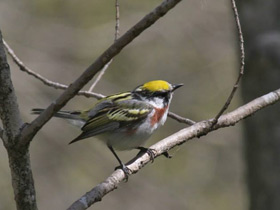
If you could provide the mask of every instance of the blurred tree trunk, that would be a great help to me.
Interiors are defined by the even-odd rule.
[[[280,87],[280,0],[238,0],[237,5],[240,12],[241,23],[244,34],[246,59],[245,75],[243,82],[242,92],[244,100],[248,101],[267,92],[271,91]],[[248,170],[247,174],[250,204],[250,210],[280,210],[280,105],[277,104],[244,121],[245,129],[245,154]]]

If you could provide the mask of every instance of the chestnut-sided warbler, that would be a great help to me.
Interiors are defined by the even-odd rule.
[[[80,135],[70,142],[70,144],[74,142],[98,135],[98,138],[105,142],[107,146],[115,156],[119,163],[127,178],[129,170],[122,162],[113,149],[120,150],[140,149],[140,151],[146,151],[153,158],[151,150],[143,147],[142,146],[146,141],[154,132],[156,130],[165,123],[169,107],[174,91],[178,88],[182,86],[182,84],[174,85],[162,80],[154,80],[156,81],[151,81],[137,87],[130,92],[125,92],[105,97],[97,102],[93,108],[85,111],[59,111],[53,116],[70,120],[73,124],[81,126],[82,133]],[[33,109],[33,114],[39,114],[45,109]]]

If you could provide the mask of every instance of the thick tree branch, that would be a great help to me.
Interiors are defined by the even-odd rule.
[[[212,128],[212,123],[213,119],[208,120],[199,122],[189,127],[185,128],[162,140],[150,147],[154,152],[156,157],[157,157],[168,151],[176,146],[178,146],[194,138],[213,131],[220,128],[226,127],[233,126],[241,120],[246,118],[250,116],[260,110],[279,101],[280,99],[280,89],[260,97],[248,103],[229,113],[222,115],[219,119],[216,125]],[[112,191],[116,189],[119,183],[125,179],[124,174],[122,170],[117,170],[104,181],[85,194],[78,200],[73,203],[67,210],[85,210],[93,204],[99,201],[107,194]],[[149,162],[151,161],[150,156],[146,153],[143,155],[135,158],[127,164],[132,174],[136,173]]]
[[[17,210],[37,210],[36,195],[34,184],[33,176],[31,168],[30,157],[30,155],[27,146],[26,148],[22,147],[18,149],[15,147],[10,148],[12,149],[7,149],[8,153],[9,161],[9,165],[11,170],[12,180],[12,184],[14,192],[15,199],[17,207]]]
[[[10,74],[10,70],[6,57],[3,44],[1,30],[0,32],[0,115],[5,133],[7,137],[7,141],[4,141],[5,146],[11,146],[15,144],[15,138],[19,133],[20,128],[22,125],[22,123],[16,97],[13,85],[11,79]]]
[[[30,163],[30,159],[28,149],[28,147],[23,147],[19,150],[15,149],[18,142],[18,137],[22,123],[15,93],[11,79],[10,74],[10,70],[9,66],[7,62],[3,44],[2,39],[1,30],[0,33],[0,115],[4,129],[1,133],[5,133],[2,139],[7,150],[9,159],[9,165],[11,170],[12,182],[17,208],[19,210],[37,210],[36,199],[33,178]]]
[[[104,52],[101,56],[96,59],[94,63],[89,66],[81,76],[64,91],[60,97],[59,97],[43,112],[29,125],[24,128],[22,132],[21,145],[29,144],[33,137],[48,120],[67,103],[70,99],[74,97],[83,86],[95,76],[97,72],[101,70],[106,63],[107,63],[116,55],[127,45],[132,41],[146,29],[156,22],[160,18],[164,15],[177,4],[182,0],[166,0],[151,12],[147,15],[129,30],[122,36]]]

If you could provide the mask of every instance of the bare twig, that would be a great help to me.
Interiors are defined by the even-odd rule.
[[[23,63],[24,62],[20,60],[11,47],[3,40],[4,45],[8,53],[16,64],[18,65],[21,71],[25,72],[30,75],[42,82],[44,84],[53,88],[58,89],[66,90],[68,87],[67,85],[52,81],[46,78],[32,70]],[[78,95],[82,95],[88,97],[93,97],[99,99],[103,98],[104,97],[102,94],[90,92],[91,91],[80,91],[76,94]]]
[[[102,69],[99,73],[97,77],[94,81],[90,88],[89,88],[88,92],[92,92],[95,87],[99,81],[100,81],[102,77],[105,73],[111,63],[112,63],[113,59],[111,59]]]
[[[260,110],[279,101],[280,99],[280,89],[276,90],[276,91],[269,93],[254,100],[248,103],[229,113],[222,115],[219,119],[216,125],[212,127],[212,119],[204,121],[199,122],[189,127],[185,128],[162,140],[150,147],[155,152],[155,157],[159,156],[173,148],[182,144],[202,134],[208,133],[220,128],[232,126],[239,122],[239,121],[248,117]],[[70,210],[84,210],[88,208],[93,204],[99,201],[107,194],[112,191],[116,189],[119,183],[125,179],[125,176],[122,170],[116,170],[103,182],[99,184],[76,201],[67,209]],[[137,157],[127,165],[129,168],[132,174],[136,173],[149,162],[151,161],[151,158],[146,152],[143,156]]]
[[[115,6],[116,10],[115,17],[116,22],[115,27],[115,40],[114,38],[115,42],[118,38],[120,34],[119,27],[120,29],[120,8],[119,1],[117,0],[115,0]]]
[[[228,98],[226,102],[222,108],[213,120],[212,122],[213,126],[216,124],[219,118],[224,112],[228,107],[230,104],[237,89],[239,85],[239,83],[244,73],[245,59],[244,42],[243,35],[240,22],[238,11],[236,5],[235,0],[231,0],[233,10],[237,28],[239,36],[240,52],[240,68],[239,75]]]
[[[115,30],[114,41],[118,40],[119,34],[120,19],[119,16],[120,15],[119,8],[119,1],[117,0],[115,0],[115,7],[116,11],[115,16],[116,23],[115,26]],[[91,86],[88,91],[91,92],[92,92],[92,91],[105,73],[111,63],[112,63],[113,59],[111,59],[102,69],[95,80]]]
[[[184,123],[188,125],[192,125],[196,123],[196,122],[186,118],[180,116],[174,113],[169,111],[168,116],[173,119],[181,123]]]
[[[160,18],[164,15],[177,4],[182,0],[165,0],[151,12],[148,14],[141,20],[123,35],[113,44],[101,55],[96,59],[94,63],[90,65],[78,79],[74,82],[64,91],[60,97],[59,97],[32,122],[28,125],[24,127],[22,131],[21,140],[21,147],[29,144],[33,137],[41,128],[45,123],[49,121],[52,116],[58,111],[72,98],[77,94],[79,90],[99,72],[104,66],[109,61],[116,55],[127,45],[143,32],[146,29],[156,22]]]

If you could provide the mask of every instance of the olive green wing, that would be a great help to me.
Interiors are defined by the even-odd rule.
[[[93,109],[88,111],[89,118],[86,122],[82,129],[82,134],[69,143],[73,143],[80,140],[108,132],[112,132],[117,129],[121,128],[131,123],[136,123],[140,121],[148,115],[152,110],[151,106],[141,101],[132,99],[130,95],[122,95],[118,98],[114,97],[114,98],[107,97],[107,98],[96,105]]]

